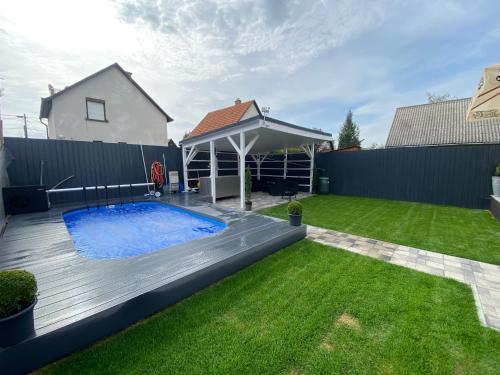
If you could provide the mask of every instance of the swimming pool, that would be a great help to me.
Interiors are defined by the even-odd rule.
[[[78,253],[84,257],[96,259],[113,259],[130,257],[150,253],[192,240],[212,235],[226,228],[225,224],[221,221],[203,216],[177,207],[157,202],[138,202],[106,207],[74,210],[63,214],[63,218]]]

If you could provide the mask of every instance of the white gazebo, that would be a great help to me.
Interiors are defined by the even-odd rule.
[[[241,209],[245,207],[245,162],[247,154],[256,165],[254,176],[259,180],[261,176],[266,176],[261,171],[261,165],[271,153],[277,150],[283,150],[284,154],[283,173],[279,176],[285,179],[299,177],[288,174],[293,168],[287,168],[287,148],[301,148],[307,158],[307,168],[295,168],[303,170],[307,169],[309,173],[300,177],[305,179],[303,186],[307,187],[310,193],[312,191],[315,145],[327,141],[332,141],[332,135],[321,131],[298,126],[271,118],[259,115],[225,127],[196,136],[185,139],[180,142],[182,147],[184,182],[185,190],[189,190],[188,182],[194,178],[189,178],[189,172],[198,170],[189,168],[190,163],[194,161],[199,152],[209,152],[209,171],[212,201],[216,204],[216,180],[218,176],[218,164],[216,153],[235,153],[238,157],[238,167],[231,169],[238,171]]]

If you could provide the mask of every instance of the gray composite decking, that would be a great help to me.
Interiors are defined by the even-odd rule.
[[[31,370],[81,348],[163,308],[287,245],[305,237],[305,227],[291,227],[284,221],[259,215],[230,210],[208,204],[192,195],[181,194],[161,200],[225,221],[228,228],[214,235],[195,240],[152,253],[123,259],[98,260],[81,257],[76,251],[61,214],[74,207],[55,208],[47,212],[12,217],[0,242],[0,269],[22,268],[32,272],[36,277],[39,291],[38,300],[34,311],[36,335],[20,344],[0,350],[0,374],[4,368],[13,374]],[[30,353],[28,361],[25,353]]]

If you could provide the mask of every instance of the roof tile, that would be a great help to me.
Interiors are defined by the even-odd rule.
[[[207,132],[223,128],[239,121],[251,105],[256,102],[253,100],[235,104],[231,106],[217,110],[208,113],[190,133],[190,137],[198,136]]]

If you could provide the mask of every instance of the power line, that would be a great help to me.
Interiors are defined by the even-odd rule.
[[[2,113],[2,116],[13,116],[18,117],[16,116],[21,116],[24,114],[12,114]],[[27,115],[25,116],[33,119],[37,119],[39,118],[35,115]]]

